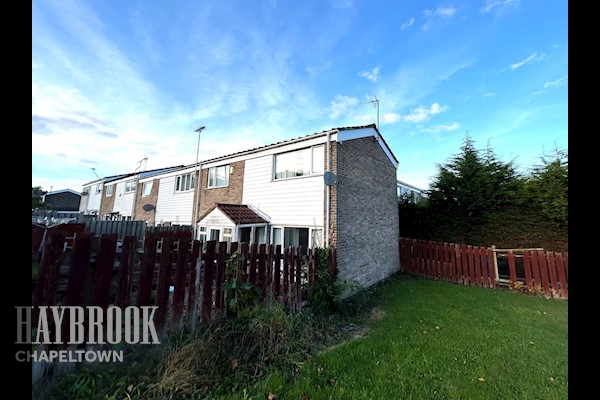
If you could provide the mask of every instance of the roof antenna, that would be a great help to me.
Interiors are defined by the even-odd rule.
[[[357,104],[361,104],[372,103],[374,107],[375,107],[377,111],[377,115],[376,124],[377,129],[379,129],[379,101],[375,95],[374,96],[374,100],[370,100],[359,103]]]
[[[96,168],[94,167],[89,168],[91,169],[95,176],[99,179],[100,179],[100,178],[95,171],[96,171]]]

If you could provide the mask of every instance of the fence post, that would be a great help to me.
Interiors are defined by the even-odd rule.
[[[493,257],[494,273],[495,282],[497,282],[499,279],[498,267],[497,256],[497,252],[495,251],[496,247],[495,245],[491,245]]]
[[[188,317],[191,330],[196,328],[198,320],[199,296],[199,290],[201,282],[201,268],[203,245],[199,240],[192,239],[192,249],[190,265],[190,275],[188,295]]]
[[[155,305],[158,306],[155,316],[155,320],[156,326],[159,332],[163,329],[166,321],[168,300],[169,300],[169,289],[171,277],[172,263],[172,252],[174,240],[174,236],[170,235],[163,238],[159,263],[159,270],[156,291]]]
[[[201,316],[202,322],[210,321],[213,298],[213,276],[216,245],[216,241],[207,241],[207,247],[202,282],[202,291],[201,295],[202,299],[201,306]]]

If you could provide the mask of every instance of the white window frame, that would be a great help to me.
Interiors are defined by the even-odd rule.
[[[206,226],[199,226],[198,233],[198,240],[202,242],[206,242],[207,241],[208,227]]]
[[[153,181],[142,182],[142,187],[141,196],[144,197],[150,196],[152,190],[153,182]],[[145,193],[148,186],[149,186],[149,188],[148,193]]]
[[[280,229],[281,233],[280,237],[282,248],[284,248],[285,238],[285,228],[289,228],[308,229],[309,238],[309,242],[308,247],[311,248],[320,247],[324,247],[324,227],[309,227],[305,226],[283,225],[273,225],[271,227],[270,244],[275,245],[274,240],[274,229]],[[315,240],[315,236],[318,234],[315,232],[319,232],[318,235],[320,235],[321,243],[319,247]]]
[[[208,173],[207,186],[208,189],[228,186],[229,184],[230,165],[221,165],[223,166],[212,167],[208,169]],[[224,175],[226,180],[225,184],[218,185],[217,182],[218,171],[223,168],[225,172]]]
[[[111,197],[113,195],[114,185],[106,185],[105,188],[106,189],[105,192],[106,197]]]
[[[125,193],[130,193],[135,192],[136,188],[136,180],[130,180],[125,182]]]
[[[175,193],[188,192],[195,188],[195,172],[190,172],[190,173],[179,175],[175,177],[175,185],[174,187]]]
[[[272,180],[280,180],[300,178],[305,177],[317,175],[323,175],[325,167],[324,156],[324,144],[313,146],[291,151],[280,153],[273,155],[273,165]],[[287,176],[277,177],[278,172],[277,169],[277,165],[278,157],[283,156],[303,153],[301,152],[307,153],[303,156],[310,157],[310,171],[306,174],[291,176]],[[317,149],[321,147],[322,151],[323,159],[317,164],[315,162],[315,149]],[[323,168],[318,168],[317,165],[322,167]]]
[[[100,194],[102,191],[102,185],[103,184],[100,183],[96,184],[95,191],[96,194]]]

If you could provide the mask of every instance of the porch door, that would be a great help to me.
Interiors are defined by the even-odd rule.
[[[220,239],[220,230],[218,229],[210,229],[210,239],[208,240],[212,240],[219,241]]]

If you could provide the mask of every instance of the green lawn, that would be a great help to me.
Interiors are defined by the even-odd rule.
[[[235,397],[261,399],[272,393],[279,399],[563,399],[568,398],[568,302],[560,300],[539,298],[513,292],[473,287],[401,275],[382,285],[374,294],[376,311],[356,323],[367,330],[363,337],[340,345],[318,356],[314,361],[301,367],[295,380],[291,382],[276,373],[255,385],[248,391]]]

